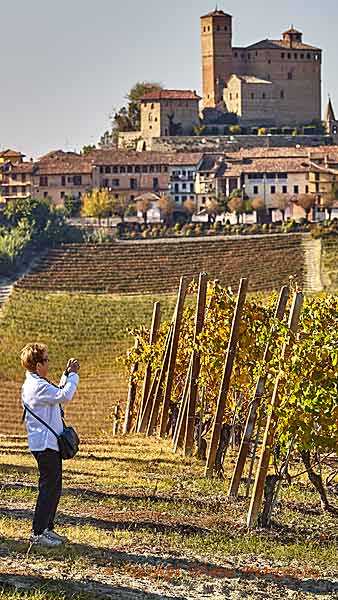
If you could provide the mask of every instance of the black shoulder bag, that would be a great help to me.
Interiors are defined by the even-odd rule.
[[[62,459],[67,460],[73,458],[79,450],[79,446],[80,440],[75,430],[72,426],[67,427],[65,423],[62,414],[63,429],[62,433],[58,434],[44,421],[39,417],[24,403],[25,411],[27,411],[33,416],[41,423],[47,427],[55,436],[57,439],[59,449]],[[61,414],[63,412],[60,405]],[[23,419],[24,420],[25,413],[24,412]]]

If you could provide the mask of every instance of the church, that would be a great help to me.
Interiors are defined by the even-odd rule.
[[[239,124],[246,126],[297,126],[320,122],[322,118],[321,93],[321,78],[322,50],[303,41],[303,34],[292,26],[282,34],[281,39],[275,40],[267,38],[245,47],[233,46],[233,17],[217,9],[201,17],[202,64],[203,78],[203,101],[204,109],[220,109],[226,113],[237,116]]]

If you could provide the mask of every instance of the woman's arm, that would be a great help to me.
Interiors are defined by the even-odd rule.
[[[43,383],[36,392],[36,398],[40,401],[47,404],[52,405],[63,404],[71,401],[77,389],[79,378],[78,374],[72,371],[68,376],[66,382],[62,388],[59,388],[47,382],[43,382]]]

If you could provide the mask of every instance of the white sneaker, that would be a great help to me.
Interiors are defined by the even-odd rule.
[[[49,538],[60,541],[63,543],[65,543],[69,541],[68,537],[67,536],[63,536],[57,533],[53,530],[49,530],[47,528],[44,532]]]
[[[36,535],[32,534],[30,538],[30,541],[32,544],[50,548],[55,547],[62,545],[62,541],[54,539],[48,535],[47,530],[45,530],[42,534]]]

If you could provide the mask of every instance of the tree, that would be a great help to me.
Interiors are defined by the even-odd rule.
[[[196,209],[196,205],[193,199],[188,199],[186,200],[185,200],[183,205],[184,209],[188,216],[190,222],[192,219],[192,217],[195,213]]]
[[[200,124],[193,127],[193,134],[196,136],[202,136],[204,133],[206,129],[205,125],[202,125],[201,121]]]
[[[217,214],[219,214],[219,204],[216,198],[209,198],[206,200],[205,209],[206,210],[208,217],[208,223],[214,223],[216,218]]]
[[[118,194],[118,198],[112,197],[111,200],[111,214],[120,218],[123,224],[125,218],[129,202],[128,195],[126,195]]]
[[[337,201],[335,194],[331,193],[326,193],[328,194],[324,194],[321,198],[321,207],[327,210],[329,216],[329,220],[331,220],[332,210],[332,209]]]
[[[77,196],[78,197],[70,196],[65,196],[64,201],[64,205],[65,213],[67,217],[74,217],[79,215],[81,211],[82,201],[81,202],[81,197]]]
[[[147,225],[147,213],[151,205],[151,201],[147,195],[145,195],[139,197],[136,202],[136,207],[137,211],[142,213],[143,221],[144,219],[144,224]]]
[[[175,201],[169,196],[163,196],[158,200],[157,205],[159,207],[161,214],[164,218],[165,223],[167,226],[171,224],[172,218],[173,213],[176,207]]]
[[[282,213],[282,219],[284,222],[285,218],[285,212],[287,208],[291,201],[291,196],[288,194],[278,193],[274,195],[274,204],[277,209]]]
[[[96,146],[94,145],[90,145],[84,145],[81,152],[83,156],[84,155],[85,156],[91,152],[91,151],[96,149]]]
[[[243,214],[244,208],[244,202],[243,198],[238,196],[233,196],[228,202],[228,210],[232,213],[236,214],[237,222],[238,225],[239,223],[239,219],[241,214]]]
[[[259,196],[255,196],[251,201],[251,208],[255,211],[261,210],[264,209],[265,205],[264,200]]]
[[[299,196],[298,201],[298,205],[302,207],[305,212],[306,223],[307,222],[309,221],[309,216],[311,209],[313,209],[315,205],[315,200],[316,202],[315,196],[310,194],[303,194]]]
[[[82,213],[84,216],[97,218],[99,220],[99,224],[101,224],[101,219],[109,217],[111,215],[112,205],[112,200],[110,195],[107,189],[101,190],[95,188],[90,192],[85,193],[83,197],[83,204]]]

